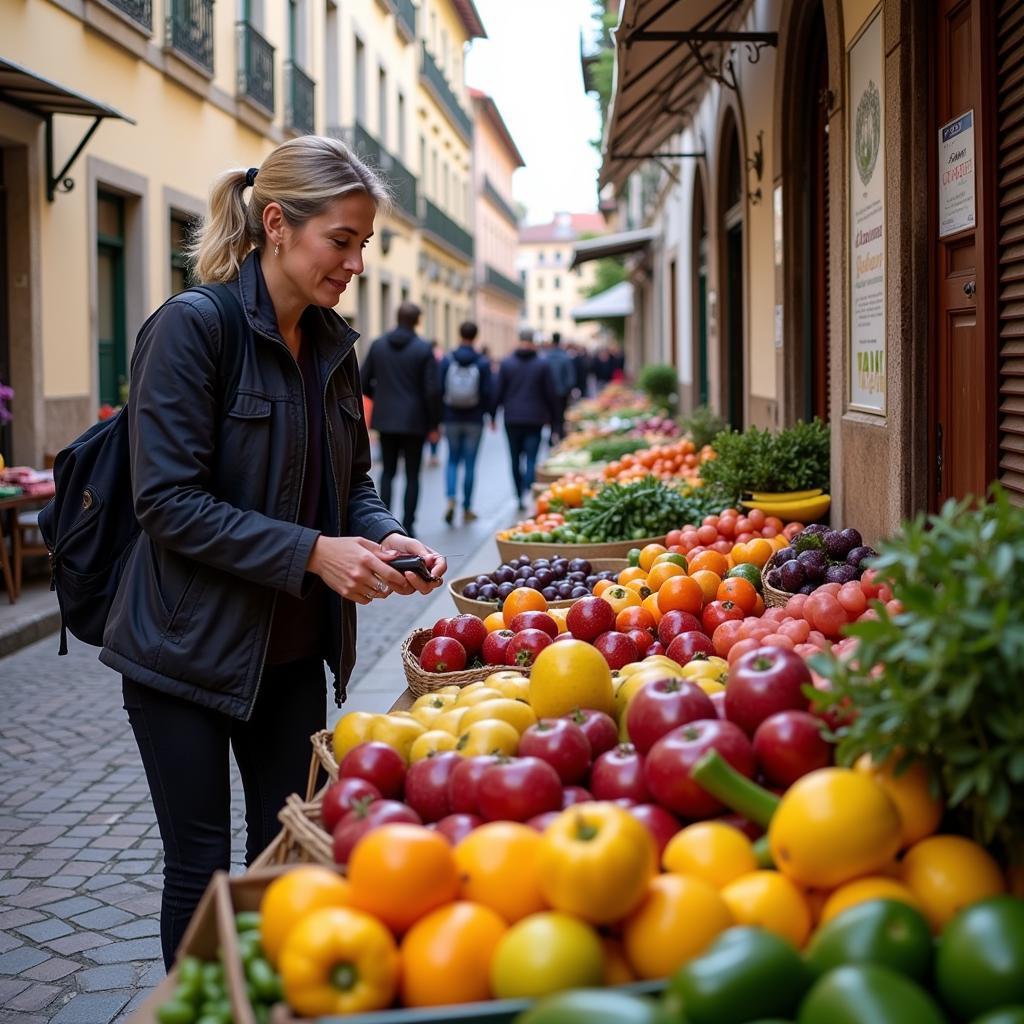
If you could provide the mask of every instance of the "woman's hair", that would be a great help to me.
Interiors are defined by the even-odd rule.
[[[253,180],[249,200],[245,201],[244,194],[249,185],[249,174],[246,169],[231,170],[219,176],[211,189],[209,213],[188,247],[188,254],[194,262],[197,279],[204,282],[225,282],[237,277],[241,263],[252,249],[261,249],[266,242],[262,215],[269,202],[279,203],[288,224],[295,229],[324,211],[331,202],[350,192],[365,192],[384,211],[391,207],[391,196],[385,180],[360,160],[343,142],[333,138],[306,135],[284,142],[266,157]]]

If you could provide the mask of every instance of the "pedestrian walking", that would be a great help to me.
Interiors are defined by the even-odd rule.
[[[444,429],[448,444],[448,458],[446,466],[446,485],[447,505],[444,518],[449,525],[453,524],[457,502],[458,474],[461,465],[463,473],[463,522],[468,523],[478,518],[472,508],[476,460],[486,417],[490,418],[493,429],[492,376],[489,361],[473,347],[478,334],[477,324],[466,321],[460,327],[460,345],[442,360],[440,371],[444,412]]]
[[[559,413],[560,401],[550,365],[538,357],[532,331],[527,329],[520,333],[518,348],[501,362],[495,397],[495,408],[503,406],[505,427],[509,447],[513,481],[519,509],[525,509],[524,497],[529,491],[534,481],[536,462],[544,425],[554,423]]]
[[[374,401],[371,426],[379,433],[382,465],[380,496],[386,506],[391,509],[393,486],[400,457],[403,461],[405,477],[403,524],[406,533],[413,535],[419,495],[420,477],[424,446],[428,439],[437,439],[441,414],[438,366],[430,344],[415,333],[421,311],[414,303],[404,302],[398,309],[396,328],[374,341],[362,366],[361,378],[363,391]]]
[[[591,369],[594,377],[596,389],[598,393],[611,382],[615,369],[615,364],[611,353],[606,346],[600,346],[596,352],[592,362]]]
[[[436,431],[428,437],[429,453],[428,465],[432,468],[437,468],[439,465],[438,455],[440,436]],[[444,356],[444,349],[438,341],[435,340],[431,342],[432,354],[439,365]]]
[[[213,183],[209,214],[194,246],[198,279],[222,284],[212,294],[189,289],[169,299],[142,327],[134,351],[127,409],[134,505],[140,528],[109,613],[100,660],[122,674],[124,703],[145,767],[165,851],[160,943],[167,967],[213,871],[231,867],[229,748],[233,749],[245,793],[248,863],[258,855],[280,828],[276,817],[287,795],[306,786],[310,735],[326,723],[325,661],[335,677],[335,698],[341,703],[356,655],[356,606],[395,593],[430,592],[434,586],[388,565],[401,554],[421,555],[438,583],[446,567],[443,557],[405,534],[377,495],[370,478],[370,451],[359,393],[356,334],[333,310],[352,278],[363,272],[363,249],[389,196],[379,179],[339,141],[308,135],[285,142],[267,156],[261,167],[228,171]]]
[[[553,446],[564,437],[564,416],[575,381],[575,369],[571,356],[561,345],[561,334],[557,331],[552,334],[549,346],[544,350],[543,358],[550,365],[560,405],[558,417],[551,425],[550,441]]]

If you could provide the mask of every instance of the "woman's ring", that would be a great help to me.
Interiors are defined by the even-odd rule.
[[[376,591],[380,593],[386,593],[388,589],[386,585],[383,581],[378,580],[375,585]]]

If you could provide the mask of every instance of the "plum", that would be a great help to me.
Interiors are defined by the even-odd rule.
[[[767,575],[767,581],[768,585],[777,590],[783,589],[782,587],[781,570],[778,568],[772,568]]]
[[[824,579],[828,564],[828,560],[824,552],[818,549],[810,549],[799,554],[796,560],[803,568],[806,581],[819,583]]]
[[[798,552],[794,546],[788,546],[779,550],[775,557],[775,564],[780,565],[792,559],[796,559],[798,556]]]
[[[827,525],[819,523],[813,523],[804,527],[800,535],[805,537],[820,534],[825,534],[831,531]]]
[[[859,579],[860,575],[859,570],[854,567],[844,563],[830,565],[825,574],[825,582],[830,583],[838,583],[842,584]]]
[[[853,538],[847,535],[852,533],[859,542],[860,536],[856,531],[831,531],[823,536],[823,547],[829,558],[835,561],[844,561],[851,549],[857,545],[851,542]]]
[[[469,600],[477,600],[479,597],[481,586],[475,582],[471,582],[464,587],[463,594],[464,597]],[[493,586],[489,582],[485,584],[485,586]]]
[[[783,589],[789,592],[795,592],[807,582],[804,566],[797,559],[790,559],[780,567],[780,577]]]
[[[853,548],[846,556],[846,563],[856,568],[861,568],[863,562],[867,559],[877,557],[877,552],[871,547],[862,545]]]

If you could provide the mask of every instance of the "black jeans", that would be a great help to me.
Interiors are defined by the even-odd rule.
[[[413,528],[418,501],[421,466],[425,436],[416,434],[380,433],[380,440],[382,463],[382,473],[380,489],[380,497],[386,507],[391,508],[393,483],[397,471],[399,455],[404,459],[405,481],[403,527],[410,536],[414,533]]]
[[[512,425],[505,426],[509,447],[513,480],[517,497],[521,504],[524,495],[530,490],[534,481],[536,463],[542,435],[542,426]]]
[[[164,849],[164,884],[161,913],[161,941],[165,966],[169,969],[187,925],[214,871],[231,868],[231,797],[229,771],[229,746],[234,752],[244,788],[247,834],[245,863],[249,864],[281,830],[276,816],[291,792],[305,793],[311,754],[309,737],[326,723],[326,686],[322,659],[316,657],[265,668],[252,718],[245,722],[123,678],[124,705],[137,741],[151,792]]]

